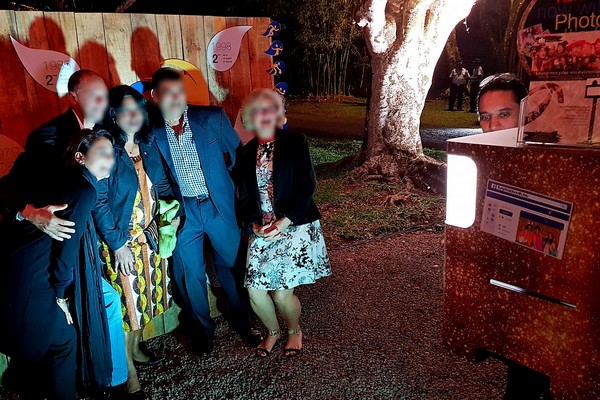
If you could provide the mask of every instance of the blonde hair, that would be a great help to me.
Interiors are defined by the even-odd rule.
[[[277,126],[281,128],[286,123],[285,110],[285,102],[282,96],[271,89],[261,88],[263,89],[256,89],[249,94],[243,101],[241,109],[241,119],[245,130],[252,131],[256,130],[251,121],[251,114],[254,112],[256,103],[262,100],[269,100],[275,105],[277,116]]]

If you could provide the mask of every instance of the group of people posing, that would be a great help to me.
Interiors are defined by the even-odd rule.
[[[540,226],[532,223],[527,223],[517,236],[517,242],[528,247],[531,247],[539,251],[556,257],[557,253],[557,247],[555,242],[553,233],[549,232],[543,237]]]
[[[53,399],[75,399],[77,388],[111,398],[146,398],[137,377],[136,366],[157,364],[161,360],[144,345],[142,334],[144,326],[177,302],[189,320],[188,329],[196,355],[212,353],[216,326],[209,308],[205,253],[211,261],[227,301],[226,321],[254,349],[257,357],[268,357],[282,335],[275,310],[279,310],[287,328],[287,341],[282,351],[287,358],[302,354],[302,331],[299,324],[301,307],[293,288],[332,274],[317,210],[312,198],[317,183],[305,136],[279,129],[285,122],[283,98],[270,89],[256,90],[245,99],[242,112],[244,126],[257,136],[244,146],[221,108],[210,106],[194,106],[187,103],[183,77],[176,69],[160,68],[152,78],[151,102],[128,85],[108,89],[102,77],[90,70],[76,71],[68,82],[70,109],[32,132],[9,174],[0,179],[0,235],[2,280],[0,284],[0,351],[12,357],[4,380],[7,386],[27,395]],[[249,303],[268,333],[263,337],[253,332]],[[239,259],[245,260],[245,272],[239,281],[236,272]],[[248,293],[240,289],[242,279]]]

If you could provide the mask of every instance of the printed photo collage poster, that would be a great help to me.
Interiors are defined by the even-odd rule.
[[[523,102],[519,137],[522,142],[550,144],[565,146],[600,146],[600,119],[597,114],[597,102],[600,97],[600,3],[596,0],[533,0],[527,8],[521,21],[517,41],[520,60],[531,79],[529,97]]]

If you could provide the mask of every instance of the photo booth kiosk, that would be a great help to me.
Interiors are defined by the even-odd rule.
[[[557,399],[600,399],[600,150],[577,148],[518,145],[516,129],[448,140],[448,178],[443,342],[452,351],[473,358],[481,351],[504,360],[509,360],[549,376],[552,396]]]

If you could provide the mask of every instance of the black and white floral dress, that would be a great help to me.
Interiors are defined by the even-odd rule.
[[[330,261],[328,257],[322,229],[319,220],[298,226],[290,226],[277,241],[267,242],[263,238],[252,235],[249,241],[245,286],[249,288],[261,290],[281,290],[290,289],[300,285],[311,284],[320,278],[331,275]],[[257,154],[256,173],[259,192],[263,224],[267,224],[276,220],[273,208],[273,152],[275,141],[259,145]]]

